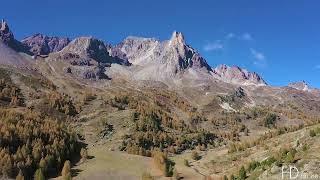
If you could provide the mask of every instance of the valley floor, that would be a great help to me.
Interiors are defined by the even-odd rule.
[[[260,162],[269,157],[283,147],[295,147],[298,151],[297,159],[294,164],[301,170],[310,174],[315,174],[320,167],[319,161],[320,157],[317,151],[320,147],[320,139],[316,137],[309,137],[309,130],[320,126],[315,124],[314,126],[307,127],[294,132],[288,133],[268,139],[263,144],[246,149],[242,152],[228,153],[228,146],[219,147],[204,151],[199,151],[201,159],[197,161],[191,159],[191,151],[187,151],[181,154],[170,157],[176,164],[175,166],[180,176],[187,180],[198,179],[203,179],[209,176],[213,179],[223,179],[223,175],[237,174],[241,166],[246,166],[254,160]],[[102,144],[93,143],[88,146],[89,159],[73,167],[74,179],[88,179],[92,180],[105,179],[141,179],[141,175],[145,172],[149,173],[156,179],[171,179],[163,177],[161,173],[155,166],[152,158],[128,154],[120,151],[112,149],[112,142],[106,142]],[[249,179],[277,179],[281,178],[281,168],[274,165],[269,168],[255,171],[248,175]],[[309,148],[305,151],[300,150],[302,144],[307,144]],[[188,167],[183,164],[186,158],[189,162],[190,166]],[[85,127],[84,130],[90,128]],[[297,144],[298,141],[301,145]]]

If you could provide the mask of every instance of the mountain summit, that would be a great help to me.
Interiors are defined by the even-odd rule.
[[[235,66],[230,67],[224,64],[221,65],[217,66],[214,70],[214,75],[224,81],[230,83],[232,83],[244,85],[267,85],[267,84],[263,79],[261,76],[254,72],[249,72],[248,70],[240,68],[241,67]]]
[[[61,50],[66,46],[68,45],[70,41],[69,38],[51,37],[39,33],[34,35],[33,35],[26,38],[21,41],[29,50],[31,52],[35,55],[48,55],[49,53],[56,52]]]
[[[305,91],[309,91],[310,89],[309,85],[304,81],[301,81],[297,82],[289,83],[288,86],[295,89]]]
[[[184,36],[182,33],[183,32],[180,32],[174,31],[172,34],[170,41],[170,45],[177,46],[183,46],[185,45],[185,41]]]
[[[171,60],[173,60],[177,63],[177,68],[178,70],[182,70],[188,68],[203,68],[209,71],[212,71],[206,60],[194,49],[190,46],[186,44],[184,37],[184,35],[180,32],[178,32],[174,31],[171,38],[167,44],[167,48],[165,48],[165,57],[171,57]]]
[[[3,19],[1,20],[0,29],[0,39],[3,43],[7,45],[12,46],[14,42],[14,36],[12,32],[10,31],[8,23]]]
[[[108,48],[108,47],[103,41],[96,39],[92,37],[79,37],[70,42],[67,46],[62,49],[59,53],[65,55],[63,56],[70,55],[75,55],[85,59],[90,58],[94,60],[99,63],[115,63],[127,65],[129,64],[124,60],[116,59],[109,55]]]
[[[206,68],[207,70],[211,70],[205,59],[195,50],[186,44],[185,39],[182,33],[174,31],[172,35],[170,40],[163,41],[161,42],[153,38],[131,37],[126,38],[125,40],[111,49],[111,54],[120,58],[125,58],[133,64],[138,65],[154,64],[165,65],[174,74],[182,71],[188,68]]]
[[[166,82],[181,78],[181,76],[193,76],[201,79],[202,75],[200,77],[198,73],[187,74],[190,71],[202,72],[202,74],[206,76],[211,76],[210,73],[212,70],[205,59],[194,49],[191,46],[187,45],[184,37],[182,33],[174,31],[170,39],[164,41],[160,41],[154,38],[133,37],[131,36],[127,38],[120,43],[109,50],[110,54],[114,57],[127,60],[138,68],[134,68],[133,76],[135,79],[146,80],[153,80]]]
[[[0,29],[0,41],[4,43],[4,44],[17,51],[22,52],[26,52],[25,48],[23,46],[19,41],[15,40],[14,35],[10,29],[8,23],[3,19],[1,20]]]

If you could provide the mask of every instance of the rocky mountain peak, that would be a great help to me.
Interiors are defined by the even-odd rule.
[[[194,49],[191,46],[187,45],[184,36],[181,32],[174,31],[171,37],[171,38],[164,49],[163,53],[165,58],[167,58],[167,62],[176,66],[175,69],[176,72],[182,71],[188,68],[194,68],[199,69],[204,68],[208,71],[211,71],[211,67],[208,65],[206,60]]]
[[[186,44],[184,36],[181,32],[174,31],[170,39],[162,42],[157,40],[153,38],[129,37],[119,44],[112,48],[111,52],[112,56],[120,57],[126,59],[130,62],[135,65],[148,66],[149,69],[156,68],[163,68],[162,72],[166,72],[172,76],[189,68],[201,69],[204,68],[208,71],[211,71],[211,69],[204,58],[194,49]],[[145,72],[143,76],[147,76]]]
[[[11,32],[8,24],[4,19],[1,20],[0,33],[0,40],[5,44],[9,46],[13,46],[15,40],[14,37],[13,33]]]
[[[10,29],[9,24],[3,19],[1,20],[0,29],[0,41],[9,47],[18,52],[23,52],[29,54],[31,53],[28,50],[21,42],[17,41],[14,37],[14,35]]]
[[[9,31],[9,27],[7,23],[3,18],[1,21],[1,26],[0,31],[7,31],[8,32]]]
[[[240,68],[241,67],[235,66],[230,67],[224,64],[220,64],[222,65],[218,65],[213,71],[215,76],[222,80],[226,82],[244,85],[267,85],[266,83],[261,76],[254,72],[249,72],[248,70]]]
[[[69,56],[71,55],[71,56],[75,55],[78,57],[86,59],[86,58],[90,58],[98,62],[99,63],[116,63],[125,65],[129,65],[129,63],[125,60],[124,60],[110,56],[108,50],[111,48],[102,41],[103,40],[96,39],[92,37],[79,37],[70,42],[68,45],[61,50],[61,54],[65,54]]]
[[[185,40],[184,35],[180,32],[174,31],[172,34],[170,41],[170,44],[174,46],[183,45],[185,45]]]
[[[155,46],[156,48],[159,43],[160,42],[153,38],[145,38],[141,37],[129,36],[120,43],[114,47],[112,47],[109,51],[111,56],[115,57],[120,59],[127,60],[131,63],[137,65],[148,63],[148,59],[154,52]]]
[[[305,91],[309,91],[310,89],[309,84],[308,86],[307,82],[303,81],[301,81],[297,82],[289,83],[288,86],[295,89]]]
[[[108,61],[109,57],[109,54],[107,50],[107,47],[103,41],[96,39],[92,37],[79,37],[70,42],[67,46],[62,49],[62,52],[65,53],[71,53],[79,55],[81,57],[88,57],[94,59],[99,62],[104,62]]]
[[[34,54],[44,55],[48,55],[50,53],[59,51],[69,44],[70,40],[68,38],[54,37],[50,37],[39,33],[34,35],[33,35],[26,38],[21,41],[23,45],[24,45],[30,49],[28,50]]]

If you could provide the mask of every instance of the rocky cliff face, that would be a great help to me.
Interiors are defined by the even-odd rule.
[[[15,40],[14,37],[13,33],[10,30],[8,25],[6,21],[2,20],[1,19],[0,30],[0,40],[5,44],[9,46],[13,44]]]
[[[93,59],[99,63],[116,63],[126,65],[128,64],[126,60],[118,59],[114,58],[111,56],[109,54],[107,46],[103,41],[90,37],[79,37],[81,38],[77,38],[72,41],[65,47],[61,50],[61,54],[65,54],[64,55],[68,54],[80,58],[89,58]]]
[[[164,57],[169,57],[169,60],[174,61],[172,62],[176,65],[176,69],[179,71],[184,70],[182,69],[193,68],[198,69],[203,68],[209,71],[212,71],[206,60],[194,49],[190,46],[186,44],[183,34],[179,32],[174,32],[172,35],[171,39],[167,42],[166,43],[166,47],[164,53]]]
[[[6,45],[15,50],[19,52],[23,52],[32,55],[47,55],[52,52],[56,52],[59,51],[67,45],[70,41],[68,38],[50,37],[40,34],[36,34],[32,36],[28,37],[24,39],[20,42],[15,39],[14,35],[10,29],[8,24],[6,21],[2,20],[0,26],[0,41],[1,41]]]
[[[299,90],[306,91],[310,91],[311,89],[308,84],[304,81],[299,81],[301,82],[297,82],[289,83],[288,86],[289,87]]]
[[[148,63],[148,61],[151,61],[154,55],[153,54],[153,50],[158,46],[159,42],[156,40],[152,38],[147,38],[133,37],[129,36],[125,40],[109,50],[111,55],[114,57],[117,57],[121,59],[125,59],[127,60],[131,63],[135,65],[142,65]]]
[[[30,54],[27,49],[26,47],[14,38],[14,35],[10,29],[8,23],[4,20],[2,18],[0,26],[0,41],[9,47],[15,50],[15,51],[22,52],[29,54]]]
[[[320,96],[320,90],[316,88],[310,87],[310,85],[305,81],[298,81],[300,82],[296,82],[290,83],[289,82],[288,87],[301,91],[309,93],[312,93],[313,95]]]
[[[174,32],[170,40],[165,41],[161,42],[153,38],[128,37],[122,42],[116,46],[110,49],[112,55],[120,58],[127,59],[131,63],[135,65],[157,64],[166,65],[169,71],[173,73],[177,73],[189,68],[204,68],[209,71],[211,70],[205,59],[195,50],[191,47],[186,44],[184,37],[181,32]]]
[[[42,34],[36,34],[22,40],[21,42],[28,48],[30,52],[36,55],[48,55],[48,54],[53,52],[57,52],[61,50],[66,46],[68,45],[70,41],[68,38],[52,37],[47,36]]]
[[[226,82],[231,83],[239,84],[244,85],[267,85],[267,84],[263,79],[261,76],[254,72],[250,72],[237,66],[234,66],[230,67],[226,65],[223,64],[216,67],[213,72],[214,72],[214,76]]]
[[[94,59],[99,62],[107,62],[109,57],[108,54],[107,49],[105,45],[102,41],[95,39],[91,37],[81,37],[73,40],[69,45],[64,48],[63,48],[62,52],[64,53],[66,52],[76,54],[82,57],[88,57]]]
[[[183,34],[175,31],[169,40],[161,41],[152,38],[130,37],[126,38],[124,41],[109,49],[111,56],[127,60],[135,66],[130,70],[132,75],[131,78],[138,80],[147,80],[160,81],[168,84],[177,82],[177,80],[184,78],[195,79],[199,80],[206,79],[210,79],[212,70],[203,57],[193,48],[186,44]]]
[[[212,77],[225,81],[223,82],[245,85],[266,85],[266,82],[257,73],[248,71],[235,66],[231,67],[224,65],[220,65],[213,70],[208,64],[206,60],[194,49],[186,43],[185,39],[182,33],[178,32],[174,32],[170,39],[162,42],[152,38],[129,37],[119,44],[109,49],[109,51],[112,56],[127,60],[134,65],[141,66],[142,70],[134,73],[139,79],[160,80],[171,78],[178,74],[182,74],[185,72],[192,72],[187,75],[189,76],[193,76],[193,78],[202,79],[200,78],[207,79]]]

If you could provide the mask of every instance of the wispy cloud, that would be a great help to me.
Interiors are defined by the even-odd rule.
[[[225,38],[227,39],[231,39],[235,37],[235,34],[233,33],[228,33]]]
[[[246,41],[253,41],[254,39],[250,33],[245,33],[243,34],[239,37],[239,38]]]
[[[314,68],[315,69],[320,69],[320,63],[319,65],[315,65]]]
[[[261,52],[259,52],[252,48],[250,48],[251,55],[252,55],[255,60],[254,60],[253,64],[260,67],[265,67],[267,64],[266,56]]]
[[[203,47],[204,51],[216,51],[223,50],[224,48],[224,47],[223,43],[219,40],[218,40],[214,42],[209,42]]]
[[[225,44],[230,40],[237,37],[236,34],[229,32],[231,33],[226,34],[222,40],[216,40],[212,42],[208,42],[204,45],[203,50],[208,52],[211,51],[220,51],[224,49],[225,49]]]
[[[255,59],[260,60],[265,60],[265,55],[263,53],[259,52],[252,48],[250,48],[251,53]]]

